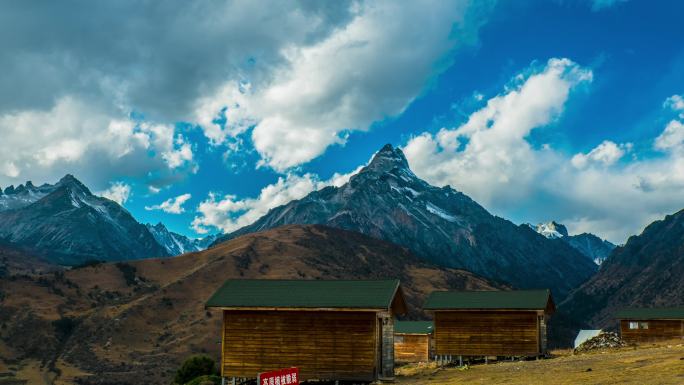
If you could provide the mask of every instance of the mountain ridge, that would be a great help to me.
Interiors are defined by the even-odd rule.
[[[40,254],[45,260],[58,264],[73,265],[92,260],[125,260],[143,258],[168,256],[166,249],[159,245],[147,228],[136,221],[128,211],[117,203],[106,198],[93,195],[89,189],[71,174],[67,174],[54,185],[45,184],[37,188],[31,182],[0,197],[6,204],[0,214],[0,236],[12,243],[22,247],[28,247]],[[18,199],[14,196],[7,198],[12,194],[24,194]]]
[[[581,253],[593,261],[598,265],[602,264],[616,246],[610,242],[590,233],[585,233],[569,235],[566,226],[555,221],[540,223],[536,225],[528,224],[528,226],[549,239],[561,239],[565,241]]]
[[[591,276],[597,267],[565,242],[547,239],[526,226],[517,226],[509,221],[492,215],[468,196],[447,186],[441,187],[432,186],[415,175],[410,169],[401,149],[386,145],[373,158],[370,163],[340,187],[329,186],[311,193],[303,198],[272,209],[254,223],[218,238],[214,245],[235,237],[288,224],[320,224],[358,232],[407,247],[420,257],[443,266],[462,268],[483,276],[523,288],[548,287],[554,289],[554,295],[562,298],[572,289]]]
[[[215,235],[210,235],[203,238],[196,238],[192,239],[184,235],[170,231],[162,222],[158,222],[155,226],[149,223],[144,224],[160,245],[164,247],[170,255],[174,256],[183,254],[189,252],[194,252],[204,250],[215,241],[216,237]]]
[[[618,246],[605,261],[598,273],[571,293],[566,300],[559,304],[559,318],[572,327],[611,328],[615,326],[614,315],[617,310],[624,307],[643,307],[676,306],[684,305],[684,228],[684,209],[648,225],[639,235],[631,236],[623,246]]]

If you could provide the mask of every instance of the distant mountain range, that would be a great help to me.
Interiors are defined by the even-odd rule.
[[[441,265],[469,270],[479,275],[504,282],[520,288],[552,288],[554,294],[560,300],[571,290],[590,277],[597,269],[595,264],[563,240],[543,237],[525,225],[517,226],[509,221],[492,215],[466,195],[449,187],[435,187],[420,179],[411,171],[402,151],[387,144],[374,157],[370,163],[341,187],[328,187],[311,193],[303,198],[273,209],[254,223],[217,239],[216,244],[243,235],[290,224],[320,224],[355,231],[407,247],[420,257]]]
[[[528,223],[528,225],[539,233],[550,239],[562,239],[598,265],[601,265],[610,254],[616,246],[610,242],[602,239],[595,235],[590,233],[584,233],[576,235],[569,235],[566,227],[554,221],[545,223],[541,223],[535,226]]]
[[[0,238],[18,247],[26,249],[50,262],[65,265],[77,265],[91,260],[106,261],[115,261],[168,256],[202,249],[214,239],[210,237],[200,240],[192,240],[181,235],[169,232],[163,225],[147,226],[138,223],[127,210],[114,201],[92,194],[90,190],[72,175],[67,175],[54,185],[46,184],[36,187],[30,181],[23,185],[6,187],[0,195]]]
[[[163,223],[160,222],[155,225],[148,223],[145,225],[159,244],[163,246],[170,255],[178,255],[190,252],[194,252],[204,250],[216,240],[216,236],[212,235],[202,238],[192,239],[180,234],[168,230]]]

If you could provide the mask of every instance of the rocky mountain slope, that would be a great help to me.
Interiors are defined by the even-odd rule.
[[[148,223],[145,225],[158,243],[165,248],[169,255],[178,255],[186,253],[204,250],[216,240],[216,235],[211,235],[201,238],[192,239],[180,234],[168,230],[164,224],[160,222],[155,225]]]
[[[2,199],[4,209],[0,213],[0,237],[20,247],[29,247],[39,253],[48,261],[68,265],[74,265],[90,260],[124,260],[169,255],[165,248],[160,246],[145,226],[138,223],[127,210],[111,200],[93,195],[86,186],[71,175],[67,175],[54,185],[44,185],[36,188],[30,182],[13,191],[5,190]]]
[[[603,264],[597,274],[572,293],[559,307],[559,313],[574,325],[595,328],[615,326],[614,314],[619,308],[631,306],[647,307],[684,305],[684,210],[652,223],[640,235],[630,237],[625,245],[616,248]]]
[[[509,221],[492,215],[466,195],[449,187],[435,187],[420,179],[411,171],[402,151],[387,145],[376,154],[370,163],[341,187],[328,187],[311,193],[304,198],[273,209],[254,223],[222,237],[219,241],[288,224],[321,224],[359,232],[407,247],[420,257],[441,265],[460,268],[522,288],[551,288],[558,301],[593,274],[597,266],[563,241],[547,239],[525,225],[517,226]]]
[[[580,234],[569,236],[563,239],[568,243],[593,261],[598,265],[602,264],[616,247],[616,245],[606,240],[604,240],[593,234],[589,233]]]
[[[61,373],[58,380],[87,384],[168,384],[181,361],[193,354],[205,353],[218,359],[220,343],[220,312],[204,309],[205,300],[228,278],[268,278],[327,279],[400,278],[412,317],[416,317],[427,294],[434,290],[458,289],[489,290],[502,287],[466,271],[439,267],[427,263],[399,246],[357,233],[321,226],[296,226],[292,225],[240,237],[201,252],[186,254],[178,257],[93,265],[54,273],[0,278],[0,369],[3,362],[11,362],[21,379],[21,367],[42,370],[45,377],[53,378]]]
[[[569,235],[566,227],[554,221],[545,223],[541,223],[535,226],[530,224],[528,225],[539,233],[550,239],[561,239],[565,241],[599,266],[606,259],[616,246],[610,242],[602,239],[595,235],[590,233],[585,233],[574,235]]]

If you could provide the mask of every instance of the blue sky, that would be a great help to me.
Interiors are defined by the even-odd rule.
[[[70,171],[96,191],[120,201],[140,222],[164,222],[171,230],[194,237],[204,232],[230,231],[257,218],[270,208],[328,184],[340,184],[386,142],[405,148],[413,171],[435,185],[448,184],[474,198],[493,213],[518,223],[557,220],[567,224],[571,232],[591,231],[620,244],[653,220],[684,207],[684,100],[684,31],[682,2],[610,1],[573,1],[429,2],[400,7],[389,3],[339,2],[334,5],[303,2],[292,8],[244,3],[207,1],[192,9],[135,8],[135,4],[106,5],[76,4],[78,10],[60,9],[38,2],[27,9],[7,4],[0,48],[9,53],[0,63],[6,69],[0,79],[0,131],[6,139],[0,157],[0,185],[51,182]],[[112,28],[111,37],[82,20],[81,14]],[[74,35],[87,36],[74,43]]]

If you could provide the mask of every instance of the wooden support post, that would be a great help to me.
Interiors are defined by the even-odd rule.
[[[459,355],[459,366],[462,367],[463,365],[463,360],[462,355]]]
[[[381,320],[382,328],[380,337],[381,341],[381,353],[382,357],[381,364],[381,378],[386,379],[394,379],[394,321],[392,315],[388,312],[379,313]]]

